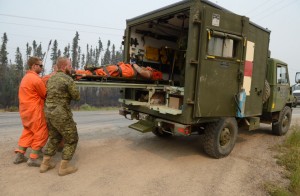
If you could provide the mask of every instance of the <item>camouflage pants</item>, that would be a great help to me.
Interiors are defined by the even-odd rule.
[[[76,124],[71,115],[67,118],[61,118],[63,115],[52,117],[47,117],[47,115],[46,114],[46,119],[49,132],[49,139],[47,145],[46,145],[44,154],[50,156],[54,156],[57,150],[59,144],[62,140],[63,138],[64,142],[64,147],[62,153],[62,159],[65,160],[71,160],[75,152],[77,146],[78,140],[78,134]]]

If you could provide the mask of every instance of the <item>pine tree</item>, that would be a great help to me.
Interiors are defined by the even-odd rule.
[[[22,55],[20,51],[19,47],[17,47],[15,57],[15,64],[12,64],[9,68],[9,74],[10,76],[8,80],[8,86],[7,91],[9,91],[6,96],[8,97],[7,107],[16,106],[18,106],[18,91],[21,80],[24,74],[23,60]]]
[[[57,53],[57,56],[60,57],[61,55],[61,50],[59,49]]]
[[[68,44],[64,49],[64,51],[63,56],[69,58],[70,56],[70,44]]]
[[[89,49],[89,44],[87,44],[86,49],[86,65],[92,64],[91,63],[91,58],[90,55],[91,57]]]
[[[93,49],[91,46],[89,53],[89,58],[90,56],[89,63],[91,65],[95,64],[94,63],[93,56]]]
[[[7,45],[8,39],[6,33],[4,33],[2,38],[2,42],[0,52],[0,107],[3,107],[4,105],[4,101],[5,101],[7,97],[5,95],[5,88],[7,80],[6,81],[7,76],[8,62],[8,58]]]
[[[20,77],[23,77],[23,60],[22,55],[18,46],[16,50],[15,61],[17,70],[20,75]]]
[[[77,31],[74,38],[73,37],[72,50],[72,66],[74,69],[78,69],[79,68],[78,55],[78,47],[79,35]]]
[[[3,76],[5,73],[6,69],[8,65],[8,58],[7,45],[8,39],[6,33],[4,33],[2,39],[2,43],[0,53],[0,78],[3,78]]]
[[[98,50],[96,50],[96,65],[99,65],[99,60],[101,56],[101,52],[103,51],[103,45],[101,40],[99,37],[98,44]],[[100,63],[101,65],[101,62]]]
[[[121,45],[119,49],[116,53],[116,62],[120,62],[123,61],[123,50]]]
[[[77,69],[81,68],[80,67],[80,62],[81,58],[80,60],[81,54],[81,48],[79,45],[78,50],[78,60],[77,58],[78,65]]]
[[[57,40],[54,40],[53,46],[51,50],[51,53],[50,58],[52,62],[52,65],[56,64],[56,61],[59,56],[58,53],[58,45]]]
[[[37,45],[35,39],[32,44],[33,56],[37,56]]]
[[[36,55],[34,56],[38,57],[44,61],[43,63],[45,63],[44,59],[46,54],[47,53],[43,53],[42,48],[41,42],[36,49]],[[46,75],[45,74],[45,70],[46,72],[45,68],[45,64],[44,67],[41,73],[42,76]]]
[[[80,69],[84,69],[85,63],[85,56],[86,55],[82,54],[81,61],[81,65]]]
[[[115,46],[113,43],[112,47],[111,58],[111,62],[112,64],[116,64],[117,62],[116,61],[116,57]]]
[[[27,56],[26,60],[28,60],[29,56],[30,56],[32,51],[32,47],[28,45],[30,44],[27,42],[26,47],[26,56]]]
[[[42,47],[41,42],[36,49],[36,54],[34,55],[40,58],[40,59],[44,59],[44,55],[45,55],[42,50]]]
[[[104,56],[102,60],[102,65],[109,64],[111,63],[111,53],[109,47],[110,49],[110,39],[109,41],[108,39],[107,48],[105,52]]]
[[[96,46],[96,49],[93,50],[93,65],[96,65],[97,63],[96,58],[96,54],[97,52],[96,51],[98,50]]]

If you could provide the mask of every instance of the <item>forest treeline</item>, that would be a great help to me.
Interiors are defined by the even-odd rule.
[[[73,70],[84,69],[84,65],[94,65],[96,66],[110,64],[115,64],[123,60],[123,54],[122,45],[117,50],[114,44],[110,45],[112,41],[108,40],[105,50],[100,37],[96,46],[87,44],[85,49],[79,46],[79,33],[76,32],[71,44],[64,46],[62,51],[59,47],[57,40],[50,41],[47,48],[43,50],[41,42],[39,44],[34,40],[30,43],[27,42],[25,54],[21,53],[20,47],[16,47],[15,58],[12,60],[8,58],[7,44],[9,40],[8,36],[5,32],[1,38],[0,61],[0,109],[8,110],[11,108],[18,108],[18,92],[20,81],[28,69],[27,61],[30,56],[35,56],[39,57],[45,61],[48,55],[53,66],[59,56],[71,58]],[[81,100],[73,105],[79,107],[84,104],[86,104],[97,107],[118,106],[119,90],[121,89],[109,88],[85,87],[80,87]],[[45,75],[45,69],[42,74]]]

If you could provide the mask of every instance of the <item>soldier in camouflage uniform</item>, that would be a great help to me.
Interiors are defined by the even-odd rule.
[[[40,167],[40,172],[43,173],[50,169],[54,168],[56,166],[50,162],[51,157],[54,156],[57,150],[58,146],[62,139],[64,139],[64,147],[62,153],[62,159],[59,170],[58,174],[61,176],[76,172],[77,168],[67,165],[72,158],[75,152],[78,141],[78,134],[76,124],[73,119],[71,110],[70,106],[71,100],[80,100],[80,94],[73,79],[69,76],[72,70],[71,63],[69,59],[64,57],[59,57],[56,64],[58,69],[57,73],[50,78],[47,83],[47,96],[45,104],[45,112],[47,124],[49,131],[49,140],[46,146],[43,161]]]

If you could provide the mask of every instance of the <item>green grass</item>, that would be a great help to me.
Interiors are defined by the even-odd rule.
[[[118,110],[118,107],[97,107],[91,106],[87,104],[84,104],[82,105],[78,108],[74,109],[74,111],[109,111]]]
[[[11,106],[7,108],[2,108],[1,107],[0,112],[18,112],[19,111],[18,107],[15,106]]]
[[[266,186],[265,187],[268,192],[271,196],[291,196],[291,193],[290,192],[286,190],[286,188],[279,187],[273,184],[269,183],[268,183],[264,185]]]
[[[274,185],[267,185],[267,189],[270,195],[275,196],[281,196],[300,195],[300,127],[298,124],[291,127],[291,133],[287,138],[283,144],[279,146],[278,150],[279,148],[280,155],[277,157],[278,159],[277,163],[280,165],[285,167],[289,173],[287,176],[290,180],[290,183],[288,187],[278,187]]]

